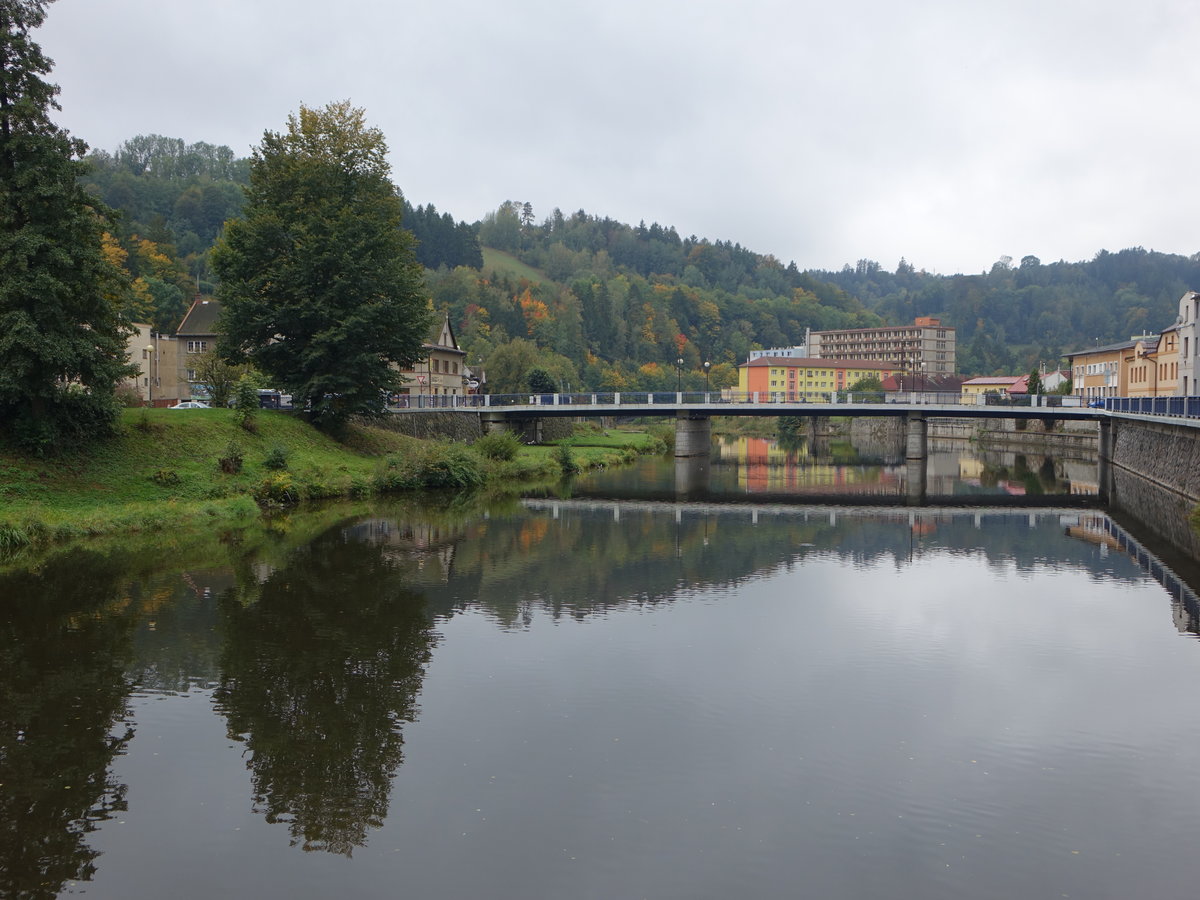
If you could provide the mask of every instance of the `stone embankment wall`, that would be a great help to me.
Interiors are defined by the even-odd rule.
[[[374,423],[413,437],[424,439],[445,439],[467,442],[473,442],[483,435],[483,426],[481,416],[477,411],[465,410],[442,410],[415,412],[398,411],[388,414]],[[573,432],[573,420],[569,418],[548,418],[525,422],[522,427],[513,426],[523,441],[551,443],[571,436]]]
[[[468,442],[472,442],[482,436],[483,432],[479,412],[464,410],[445,410],[434,412],[401,412],[390,413],[373,423],[409,436],[424,439],[449,439]]]
[[[1186,497],[1191,503],[1200,503],[1200,429],[1158,423],[1126,420],[1113,420],[1112,464]]]

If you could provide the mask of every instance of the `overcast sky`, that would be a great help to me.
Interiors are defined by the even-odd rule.
[[[900,258],[940,274],[986,271],[1000,256],[1079,260],[1132,246],[1190,255],[1200,250],[1200,220],[1190,202],[1198,179],[1200,3],[1191,0],[822,0],[592,0],[322,0],[56,0],[38,36],[61,87],[59,123],[94,147],[113,151],[126,138],[151,133],[229,146],[241,156],[300,107],[350,98],[388,138],[395,181],[409,200],[475,222],[506,199],[531,202],[539,221],[554,209],[675,226],[681,235],[733,241],[805,268],[834,269],[867,257],[893,270]]]

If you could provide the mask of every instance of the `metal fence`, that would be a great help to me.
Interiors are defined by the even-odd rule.
[[[425,396],[401,396],[390,401],[387,408],[394,410],[415,409],[468,409],[518,407],[572,407],[716,406],[730,404],[826,404],[832,406],[852,406],[896,404],[918,404],[942,406],[985,406],[1079,408],[1087,404],[1078,396],[1042,395],[1004,397],[995,394],[965,395],[955,392],[902,391],[896,392],[805,392],[783,391],[749,392],[723,390],[711,391],[649,392],[645,391],[556,393],[550,394],[492,394]]]
[[[1172,396],[1166,397],[1111,398],[1103,399],[1103,409],[1113,412],[1183,418],[1200,418],[1200,396]]]

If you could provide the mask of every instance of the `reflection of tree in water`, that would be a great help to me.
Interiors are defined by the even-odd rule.
[[[69,560],[51,560],[38,571],[0,577],[0,897],[55,897],[70,880],[89,880],[95,872],[97,852],[86,844],[86,835],[115,812],[125,809],[126,786],[115,781],[107,771],[114,757],[123,750],[133,733],[126,720],[130,684],[125,673],[129,661],[134,616],[129,605],[112,602],[122,598],[116,566],[92,554],[73,552]]]
[[[381,547],[342,539],[342,532],[331,532],[299,551],[265,580],[256,602],[243,606],[229,594],[223,603],[227,634],[215,704],[228,720],[229,733],[249,747],[256,808],[271,822],[287,823],[295,845],[350,855],[354,847],[365,844],[368,828],[381,826],[388,809],[391,778],[403,760],[400,724],[412,720],[433,637],[421,598],[405,590],[403,572],[388,559]]]

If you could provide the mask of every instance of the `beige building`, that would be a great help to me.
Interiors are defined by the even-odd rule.
[[[993,394],[1006,398],[1014,394],[1023,394],[1027,392],[1028,376],[986,376],[970,379],[963,382],[960,387],[960,393],[964,402],[977,402],[980,395]]]
[[[1124,364],[1125,358],[1133,349],[1137,341],[1132,340],[1067,354],[1073,379],[1073,392],[1090,401],[1110,397],[1127,396],[1129,371]]]
[[[196,370],[196,360],[199,355],[216,349],[220,336],[216,325],[222,308],[219,301],[197,297],[176,331],[176,377],[180,385],[181,399],[205,399],[208,395],[207,390],[201,383]]]
[[[438,398],[462,396],[468,392],[468,372],[465,362],[466,352],[460,349],[447,315],[435,324],[428,338],[422,345],[427,357],[411,369],[401,371],[407,382],[400,392],[398,398],[400,405],[417,404],[419,398]]]
[[[955,328],[941,324],[940,319],[932,317],[917,317],[912,326],[890,326],[881,328],[810,332],[807,341],[808,356],[834,360],[862,360],[879,362],[915,374],[937,375],[954,373],[956,369],[956,347]]]
[[[143,404],[154,406],[170,406],[180,400],[180,385],[177,373],[178,357],[178,342],[170,336],[158,334],[147,324],[134,323],[136,330],[127,343],[127,354],[130,362],[138,368],[137,374],[125,383],[137,393]]]
[[[1181,394],[1180,362],[1181,362],[1179,327],[1174,325],[1157,336],[1146,336],[1135,341],[1133,346],[1123,357],[1122,363],[1125,374],[1123,381],[1126,390],[1123,396],[1140,397],[1176,396]]]

